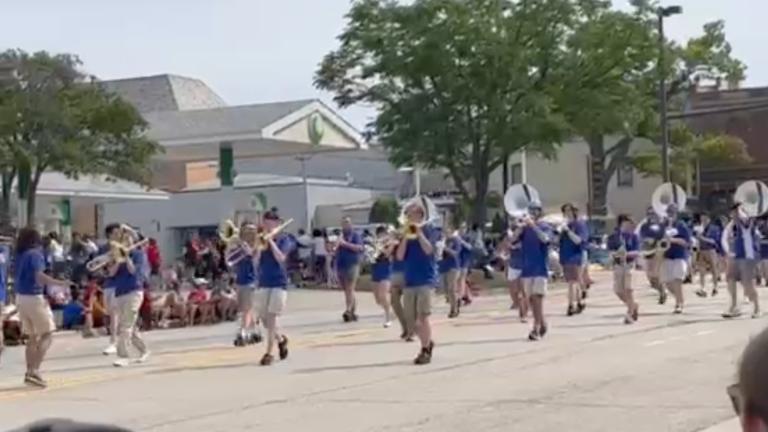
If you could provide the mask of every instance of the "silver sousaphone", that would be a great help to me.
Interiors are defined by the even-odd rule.
[[[687,202],[687,195],[682,187],[673,183],[664,183],[657,188],[652,195],[651,203],[654,211],[662,220],[666,218],[670,207],[673,206],[679,212],[684,210]],[[673,228],[668,228],[665,232],[664,238],[661,239],[656,246],[655,253],[662,253],[670,247],[669,239],[677,234],[677,230]]]
[[[530,217],[530,207],[535,205],[541,207],[542,203],[538,191],[528,184],[521,183],[510,186],[504,196],[504,207],[509,216],[515,219],[521,219]]]
[[[768,212],[768,186],[763,182],[756,180],[751,180],[741,184],[736,190],[734,197],[734,202],[740,204],[740,210],[746,217],[753,218],[759,217]]]

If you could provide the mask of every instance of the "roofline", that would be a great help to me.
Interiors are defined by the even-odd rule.
[[[368,145],[361,133],[341,116],[319,99],[313,99],[310,103],[295,111],[262,128],[261,133],[265,138],[271,138],[280,139],[275,137],[279,131],[291,126],[302,119],[317,111],[327,118],[355,143],[358,149],[368,149]]]

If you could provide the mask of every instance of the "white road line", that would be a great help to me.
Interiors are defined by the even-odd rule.
[[[696,336],[702,336],[714,333],[716,331],[712,330],[703,330],[696,333]]]
[[[645,344],[643,346],[650,347],[658,345],[661,345],[667,342],[665,341],[667,340],[657,340],[649,342]]]

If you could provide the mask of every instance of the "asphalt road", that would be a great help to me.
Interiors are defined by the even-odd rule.
[[[41,391],[22,386],[23,350],[14,347],[7,351],[0,367],[0,429],[10,429],[41,418],[62,417],[117,424],[138,431],[233,431],[242,430],[289,431],[485,431],[700,431],[715,426],[722,432],[737,430],[724,388],[733,380],[737,358],[750,336],[766,326],[766,318],[725,321],[719,315],[725,308],[725,296],[706,299],[695,298],[692,286],[687,287],[689,303],[684,316],[671,315],[671,305],[658,306],[651,291],[640,287],[641,319],[634,325],[622,324],[623,311],[607,283],[609,276],[602,273],[591,293],[588,309],[580,316],[566,318],[562,289],[553,291],[547,302],[551,333],[541,342],[527,342],[528,326],[519,323],[504,293],[485,293],[456,320],[447,320],[445,303],[438,300],[434,318],[436,347],[432,365],[412,365],[418,346],[398,340],[398,328],[384,329],[370,293],[361,294],[361,321],[350,325],[340,322],[343,298],[340,292],[291,291],[284,326],[292,342],[291,358],[270,367],[257,366],[263,347],[232,348],[233,324],[152,332],[145,335],[154,354],[149,363],[116,370],[110,359],[100,354],[106,339],[83,339],[74,334],[58,334],[44,370],[51,388]]]

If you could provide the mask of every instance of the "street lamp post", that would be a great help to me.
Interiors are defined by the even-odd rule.
[[[682,13],[682,6],[669,6],[667,7],[660,7],[657,9],[659,41],[659,62],[658,66],[659,72],[660,123],[661,131],[662,157],[662,172],[664,182],[669,182],[670,178],[669,163],[669,141],[667,111],[667,88],[665,70],[665,46],[664,23],[664,18],[674,15]]]
[[[305,229],[308,234],[311,230],[311,219],[312,213],[309,207],[308,180],[307,172],[306,167],[306,161],[311,159],[312,155],[302,154],[294,158],[299,161],[301,166],[301,172],[303,191],[303,202],[305,209]]]

